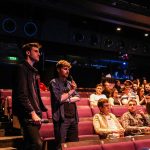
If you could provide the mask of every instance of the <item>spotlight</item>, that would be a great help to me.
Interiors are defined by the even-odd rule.
[[[27,22],[24,26],[24,32],[26,35],[30,37],[34,36],[37,32],[37,25],[33,22]]]
[[[8,33],[12,33],[16,31],[16,21],[14,19],[10,18],[5,18],[2,22],[2,27],[3,31],[7,32]]]
[[[145,33],[144,36],[147,37],[150,35],[147,33]]]
[[[121,31],[122,30],[121,27],[117,27],[116,30],[117,31]]]

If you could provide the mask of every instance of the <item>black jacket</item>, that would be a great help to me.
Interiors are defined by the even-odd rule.
[[[30,119],[31,117],[31,112],[34,111],[41,117],[42,113],[42,111],[46,111],[47,110],[44,105],[41,99],[39,87],[38,80],[38,71],[33,67],[25,61],[17,66],[14,73],[14,81],[12,94],[13,98],[12,107],[13,114],[17,116],[21,119]]]

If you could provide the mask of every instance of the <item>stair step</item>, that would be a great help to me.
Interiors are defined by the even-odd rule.
[[[20,146],[22,141],[23,141],[23,137],[21,136],[3,136],[5,137],[0,137],[0,150],[4,149],[5,150],[4,148],[6,148],[11,147],[11,148]]]
[[[0,148],[0,150],[18,150],[16,148],[12,147],[7,147],[3,148]]]

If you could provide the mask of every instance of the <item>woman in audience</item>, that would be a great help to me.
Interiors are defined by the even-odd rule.
[[[97,103],[100,98],[106,98],[106,95],[102,94],[103,88],[102,84],[97,84],[95,90],[96,92],[90,95],[90,100],[89,98],[90,102],[90,106],[93,107],[97,106]]]
[[[116,105],[122,105],[120,99],[120,95],[118,94],[118,90],[115,88],[113,88],[111,92],[110,96],[108,100],[111,105],[111,106]]]
[[[144,88],[143,87],[139,87],[137,91],[137,93],[139,100],[140,105],[144,105],[148,102],[147,101],[146,97],[144,93]]]
[[[96,134],[99,134],[101,138],[116,138],[120,137],[124,135],[124,130],[123,128],[114,114],[110,113],[110,104],[108,103],[108,99],[104,98],[100,99],[99,98],[98,104],[98,108],[99,106],[100,113],[94,115],[93,120],[93,124]]]
[[[120,80],[115,80],[115,83],[114,88],[116,88],[120,94],[122,91],[121,84]]]

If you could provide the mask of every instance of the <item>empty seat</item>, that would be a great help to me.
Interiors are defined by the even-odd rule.
[[[61,150],[102,150],[101,145],[88,145],[86,146],[72,147],[68,148],[64,148]]]
[[[43,112],[42,114],[44,119],[48,118],[46,119],[52,119],[52,113],[51,106],[51,102],[50,97],[44,96],[41,97],[41,98],[44,104],[47,109],[47,112]]]
[[[47,140],[54,139],[54,130],[53,123],[43,123],[40,129],[40,134],[42,138],[42,139]]]
[[[78,116],[79,114],[79,119],[85,117],[83,118],[88,117],[92,117],[92,114],[90,106],[77,106]]]
[[[73,142],[62,143],[62,150],[87,150],[85,149],[90,150],[101,150],[101,146],[99,138],[98,140],[87,140],[83,141]]]
[[[89,106],[89,98],[80,98],[80,101],[79,101],[75,103],[79,106]]]
[[[43,96],[46,97],[50,97],[50,91],[40,91],[41,95],[42,98]]]
[[[91,110],[92,110],[92,114],[93,116],[101,111],[99,109],[98,107],[92,107]]]
[[[128,108],[125,106],[112,106],[111,109],[111,113],[112,113],[117,117],[121,117],[124,113],[128,111]]]
[[[78,127],[79,132],[79,136],[84,135],[94,135],[95,134],[93,125],[93,121],[92,120],[90,121],[85,121],[79,122]]]

